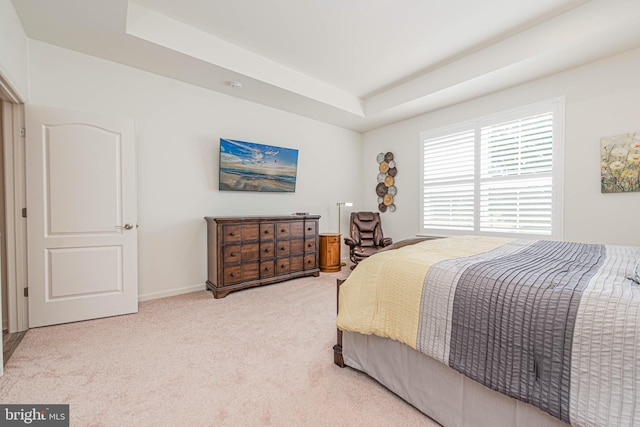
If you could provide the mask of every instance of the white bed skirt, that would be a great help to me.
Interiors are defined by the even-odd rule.
[[[556,427],[567,427],[567,424],[547,414],[535,407],[494,391],[470,379],[441,363],[409,347],[394,340],[348,332],[343,332],[342,351],[345,364],[366,373],[389,389],[445,427],[539,427],[543,426]]]

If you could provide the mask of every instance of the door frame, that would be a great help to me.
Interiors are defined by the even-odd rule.
[[[26,207],[26,195],[25,176],[26,170],[24,137],[20,134],[24,128],[24,100],[10,85],[4,75],[0,71],[0,99],[2,103],[2,149],[4,153],[5,190],[6,230],[5,240],[7,249],[7,285],[8,328],[10,333],[20,332],[28,329],[28,299],[24,295],[24,289],[27,285],[27,247],[26,218],[22,218],[22,208]]]
[[[26,257],[27,251],[26,218],[22,218],[22,208],[26,206],[25,167],[25,152],[24,139],[21,135],[21,131],[24,127],[24,104],[14,104],[3,101],[3,139],[5,183],[6,234],[5,238],[6,246],[7,268],[8,328],[10,333],[23,331],[28,329],[28,299],[24,295],[24,289],[27,285],[27,266]]]

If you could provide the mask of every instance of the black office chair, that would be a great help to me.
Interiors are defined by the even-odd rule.
[[[352,212],[350,216],[350,237],[345,237],[344,241],[350,248],[350,259],[354,264],[351,269],[355,268],[359,262],[378,252],[381,249],[392,244],[392,239],[384,237],[379,213],[375,212]]]

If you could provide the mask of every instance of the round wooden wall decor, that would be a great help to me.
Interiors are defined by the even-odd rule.
[[[394,202],[394,198],[397,193],[397,189],[395,185],[395,177],[397,174],[397,169],[395,160],[392,152],[382,153],[382,152],[377,155],[376,159],[379,165],[378,170],[376,192],[379,212],[393,212],[396,210],[396,206]]]

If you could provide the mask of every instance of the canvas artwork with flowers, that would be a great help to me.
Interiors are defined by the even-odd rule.
[[[601,193],[630,192],[640,191],[640,131],[636,132],[601,138]]]

